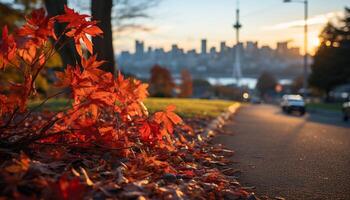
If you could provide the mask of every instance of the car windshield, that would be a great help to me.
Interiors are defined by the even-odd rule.
[[[303,101],[303,97],[299,95],[289,95],[284,97],[286,98],[285,99],[289,101],[300,101],[298,102]]]
[[[301,99],[288,99],[289,102],[303,102],[303,100]]]

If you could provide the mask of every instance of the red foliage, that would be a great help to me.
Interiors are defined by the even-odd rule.
[[[175,85],[172,78],[171,73],[167,68],[162,67],[158,65],[156,65],[152,67],[151,72],[151,77],[149,81],[150,85],[150,92],[152,96],[161,97],[171,97],[173,96],[173,92]]]
[[[57,21],[61,23],[66,22],[64,23],[68,23],[67,27],[65,28],[69,30],[69,31],[65,33],[68,37],[70,37],[74,38],[75,44],[76,49],[80,56],[82,56],[82,50],[80,42],[80,38],[86,46],[87,50],[92,54],[93,53],[93,49],[92,42],[87,38],[87,34],[93,37],[101,35],[103,33],[101,29],[96,26],[97,22],[98,21],[88,21],[85,19],[91,16],[86,15],[82,15],[69,8],[65,5],[65,14],[56,17]]]
[[[2,39],[0,43],[0,71],[5,66],[15,57],[16,51],[16,44],[13,35],[9,35],[7,26],[5,26],[2,31]]]
[[[80,42],[84,43],[88,52],[93,53],[92,44],[87,35],[93,37],[101,35],[102,31],[96,26],[97,21],[88,21],[89,16],[80,14],[65,6],[65,14],[52,17],[47,17],[44,9],[34,10],[26,19],[27,23],[17,30],[14,36],[8,34],[7,28],[3,28],[3,38],[0,48],[0,55],[3,60],[3,66],[16,68],[23,77],[22,82],[14,83],[4,83],[0,97],[0,123],[1,130],[0,137],[7,146],[29,145],[35,142],[45,142],[54,143],[59,142],[74,143],[74,145],[91,146],[98,144],[113,148],[119,147],[123,148],[138,145],[139,139],[147,145],[151,144],[160,147],[166,147],[167,144],[171,145],[171,140],[175,125],[181,125],[182,119],[174,113],[175,107],[170,106],[163,112],[158,112],[151,116],[142,102],[148,95],[147,89],[148,85],[134,79],[126,79],[119,73],[115,78],[111,73],[103,71],[99,68],[104,62],[96,59],[96,54],[86,58],[82,54],[83,49]],[[58,40],[54,32],[54,23],[67,23],[66,27],[63,33],[74,40],[81,59],[81,66],[67,66],[63,72],[57,72],[58,81],[55,86],[64,89],[69,88],[73,100],[70,108],[49,116],[38,122],[31,120],[31,124],[23,128],[24,123],[36,115],[26,109],[28,100],[36,95],[35,88],[35,79],[44,67],[46,62],[54,53],[53,47],[49,48],[47,44],[49,39]],[[23,135],[18,134],[24,129]]]
[[[142,101],[148,96],[147,85],[133,78],[125,79],[121,73],[115,76],[98,68],[105,62],[96,60],[96,55],[84,57],[83,51],[93,52],[92,44],[87,35],[93,37],[101,35],[102,31],[96,25],[97,21],[87,21],[88,15],[82,15],[65,6],[65,14],[48,18],[43,9],[35,10],[26,18],[27,22],[13,35],[9,35],[6,27],[3,28],[0,50],[0,69],[11,68],[21,75],[19,82],[0,81],[0,199],[4,195],[13,199],[23,199],[27,198],[38,199],[82,199],[89,195],[103,193],[104,197],[113,197],[113,192],[122,199],[131,199],[137,192],[120,191],[118,187],[124,185],[126,189],[137,185],[131,181],[143,179],[144,191],[158,199],[163,199],[161,194],[181,198],[184,194],[178,189],[167,188],[147,181],[157,181],[165,174],[166,183],[177,182],[177,174],[187,179],[206,173],[200,179],[182,187],[186,194],[195,199],[203,195],[221,198],[220,191],[224,188],[232,188],[232,184],[218,171],[212,171],[206,166],[216,164],[220,158],[220,165],[225,165],[224,159],[209,152],[214,151],[203,144],[189,143],[182,134],[186,130],[192,132],[174,112],[176,106],[169,106],[163,111],[149,114]],[[63,72],[57,72],[57,87],[63,89],[56,96],[70,91],[72,104],[60,112],[36,112],[37,107],[28,110],[28,101],[36,96],[35,81],[45,66],[46,61],[55,54],[54,47],[61,48],[66,42],[58,42],[63,34],[74,40],[76,48],[80,56],[81,65],[67,66]],[[65,30],[60,36],[56,37],[53,27],[57,23],[67,23]],[[33,159],[10,150],[22,150],[30,148]],[[196,164],[181,158],[188,156],[187,160],[202,160]],[[49,37],[54,40],[53,47],[48,44]],[[82,174],[73,169],[79,165]],[[89,178],[87,171],[82,166],[86,167],[93,178]],[[85,44],[86,50],[81,45],[81,41]],[[46,98],[40,105],[47,103]],[[124,164],[122,159],[129,161]],[[172,82],[168,87],[173,87]],[[98,180],[95,184],[92,180]]]
[[[33,11],[29,17],[26,17],[26,24],[21,28],[17,31],[18,36],[27,37],[31,39],[34,43],[34,44],[39,46],[48,41],[48,37],[51,37],[57,40],[54,30],[54,18],[50,18],[45,15],[45,11],[42,7],[41,9],[35,10]]]
[[[192,77],[189,71],[185,69],[184,68],[181,72],[181,79],[180,92],[179,97],[186,98],[187,98],[191,97],[193,92],[193,88]]]
[[[76,200],[83,199],[86,189],[86,187],[80,183],[80,181],[78,177],[76,177],[70,180],[65,175],[61,177],[60,178],[57,183],[52,183],[50,186],[51,192],[54,193],[49,196],[52,197],[50,198],[55,197],[54,199],[61,200]]]

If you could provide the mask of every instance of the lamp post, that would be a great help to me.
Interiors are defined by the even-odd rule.
[[[303,89],[304,97],[308,96],[307,95],[308,81],[307,82],[308,76],[308,23],[307,25],[308,17],[308,0],[285,0],[282,2],[287,3],[295,2],[298,3],[303,3],[304,5],[304,60],[303,79]]]

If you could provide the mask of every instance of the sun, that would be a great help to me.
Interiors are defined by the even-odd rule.
[[[319,46],[320,44],[320,39],[317,37],[312,37],[311,40],[311,47],[313,47],[314,48]]]
[[[308,50],[311,50],[311,54],[314,54],[317,49],[320,45],[320,43],[321,43],[319,38],[317,36],[315,37],[311,37],[310,39],[310,43],[309,41],[310,49]]]

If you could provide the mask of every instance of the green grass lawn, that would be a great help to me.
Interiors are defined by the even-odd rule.
[[[219,100],[190,99],[168,98],[149,98],[144,102],[150,113],[157,111],[162,110],[168,105],[175,105],[177,108],[175,112],[184,117],[203,116],[217,117],[221,113],[227,110],[228,107],[236,102],[231,101]],[[68,99],[53,99],[48,101],[41,110],[46,109],[44,110],[57,111],[62,110],[68,103]],[[41,103],[41,101],[32,101],[29,106],[31,108],[35,107]]]
[[[56,99],[51,99],[47,101],[44,105],[40,106],[38,110],[44,110],[55,111],[59,111],[66,108],[70,108],[69,107],[70,104],[68,99],[62,98],[54,98]],[[34,100],[29,103],[29,109],[35,108],[35,107],[39,106],[42,101],[40,100]]]
[[[200,116],[209,116],[214,117],[218,116],[222,112],[226,111],[229,106],[236,102],[231,101],[219,100],[215,100],[193,99],[189,99],[167,98],[148,98],[145,102],[146,107],[148,108],[151,113],[160,110],[164,109],[166,106],[171,104],[177,106],[176,112],[180,115],[185,117]]]
[[[340,112],[342,107],[342,103],[309,103],[308,105],[307,103],[307,108],[316,109],[320,109],[332,111],[338,111]]]

